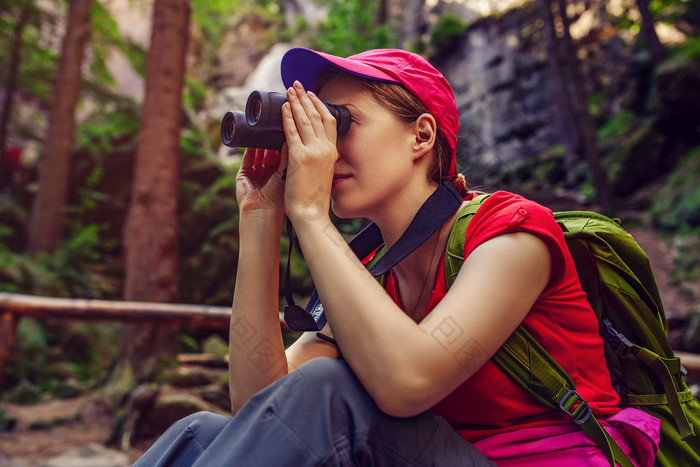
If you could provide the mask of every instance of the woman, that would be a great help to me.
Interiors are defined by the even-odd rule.
[[[289,89],[282,114],[286,143],[281,152],[247,149],[236,181],[240,211],[240,253],[230,332],[230,387],[234,418],[199,413],[175,423],[141,460],[141,465],[355,465],[491,465],[491,460],[500,465],[608,465],[598,448],[566,415],[543,406],[514,383],[489,360],[521,322],[570,374],[579,392],[625,451],[641,465],[651,465],[658,440],[658,421],[634,409],[621,410],[606,368],[595,317],[586,300],[560,230],[547,209],[505,191],[491,195],[472,220],[466,234],[465,261],[448,294],[443,274],[445,246],[458,209],[420,246],[392,268],[381,284],[355,257],[329,219],[329,203],[338,217],[368,217],[379,227],[386,247],[395,245],[425,201],[448,178],[461,190],[465,203],[472,199],[455,167],[458,119],[454,96],[446,79],[421,57],[401,50],[371,50],[345,59],[305,49],[291,49],[282,60],[282,77]],[[278,250],[284,214],[292,221],[328,320],[320,335],[309,332],[284,351],[278,320]],[[353,118],[348,134],[337,139],[335,121],[323,102],[347,106]]]

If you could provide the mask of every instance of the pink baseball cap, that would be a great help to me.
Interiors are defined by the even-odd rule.
[[[450,179],[456,174],[456,164],[455,159],[458,128],[458,114],[454,94],[448,81],[429,62],[419,55],[399,49],[374,49],[344,58],[304,48],[292,48],[284,55],[281,62],[281,73],[283,82],[286,87],[291,87],[296,79],[308,90],[313,90],[320,74],[329,66],[333,66],[349,73],[359,76],[376,80],[402,84],[427,107],[446,137],[453,154],[448,173]]]

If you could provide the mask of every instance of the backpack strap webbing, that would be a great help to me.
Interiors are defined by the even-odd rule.
[[[566,372],[532,336],[521,324],[491,358],[509,377],[535,398],[550,408],[557,408],[565,412],[576,424],[580,426],[602,451],[612,467],[617,463],[623,467],[633,467],[634,465],[606,430],[602,427],[593,414],[590,406],[576,391],[572,380]],[[466,232],[469,222],[488,195],[480,195],[460,210],[448,239],[445,257],[445,280],[448,288],[452,285],[464,260],[464,245]]]
[[[572,380],[566,372],[521,324],[512,334],[492,358],[499,368],[535,398],[548,407],[562,410],[594,441],[604,454],[612,467],[616,463],[624,467],[634,467],[632,463],[616,442],[600,424],[592,413],[591,407],[576,391]]]
[[[675,359],[665,359],[647,348],[635,345],[635,350],[632,354],[640,361],[649,367],[657,376],[663,385],[667,403],[676,422],[677,427],[682,439],[685,441],[695,436],[693,425],[689,422],[685,413],[681,405],[679,394],[680,390],[670,372],[669,365],[675,363]],[[678,366],[681,362],[678,360]]]

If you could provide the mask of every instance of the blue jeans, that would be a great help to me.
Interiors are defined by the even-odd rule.
[[[344,361],[326,358],[316,358],[254,395],[233,418],[206,412],[193,414],[173,424],[134,465],[139,467],[172,466],[273,466],[278,467],[331,466],[493,466],[474,446],[459,436],[444,419],[429,412],[406,418],[391,417],[381,412]]]

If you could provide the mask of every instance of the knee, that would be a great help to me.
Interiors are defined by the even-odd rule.
[[[324,357],[319,357],[306,362],[288,376],[292,376],[294,385],[298,387],[304,387],[304,397],[308,397],[311,394],[320,399],[324,398],[323,394],[334,394],[333,400],[347,396],[351,398],[353,394],[362,394],[367,393],[348,364],[343,360]]]
[[[201,411],[189,415],[176,422],[173,426],[177,426],[181,430],[189,429],[192,430],[199,431],[203,429],[207,431],[213,430],[217,430],[217,428],[222,428],[230,419],[223,415],[205,411]]]
[[[329,384],[345,386],[349,384],[354,384],[357,380],[352,370],[347,363],[343,360],[325,357],[320,357],[307,361],[291,374],[296,373],[298,377],[303,378],[315,384]]]
[[[226,422],[230,420],[225,416],[208,412],[199,412],[187,416],[172,424],[169,428],[133,466],[176,465],[191,465],[197,458],[218,435],[225,426]]]

